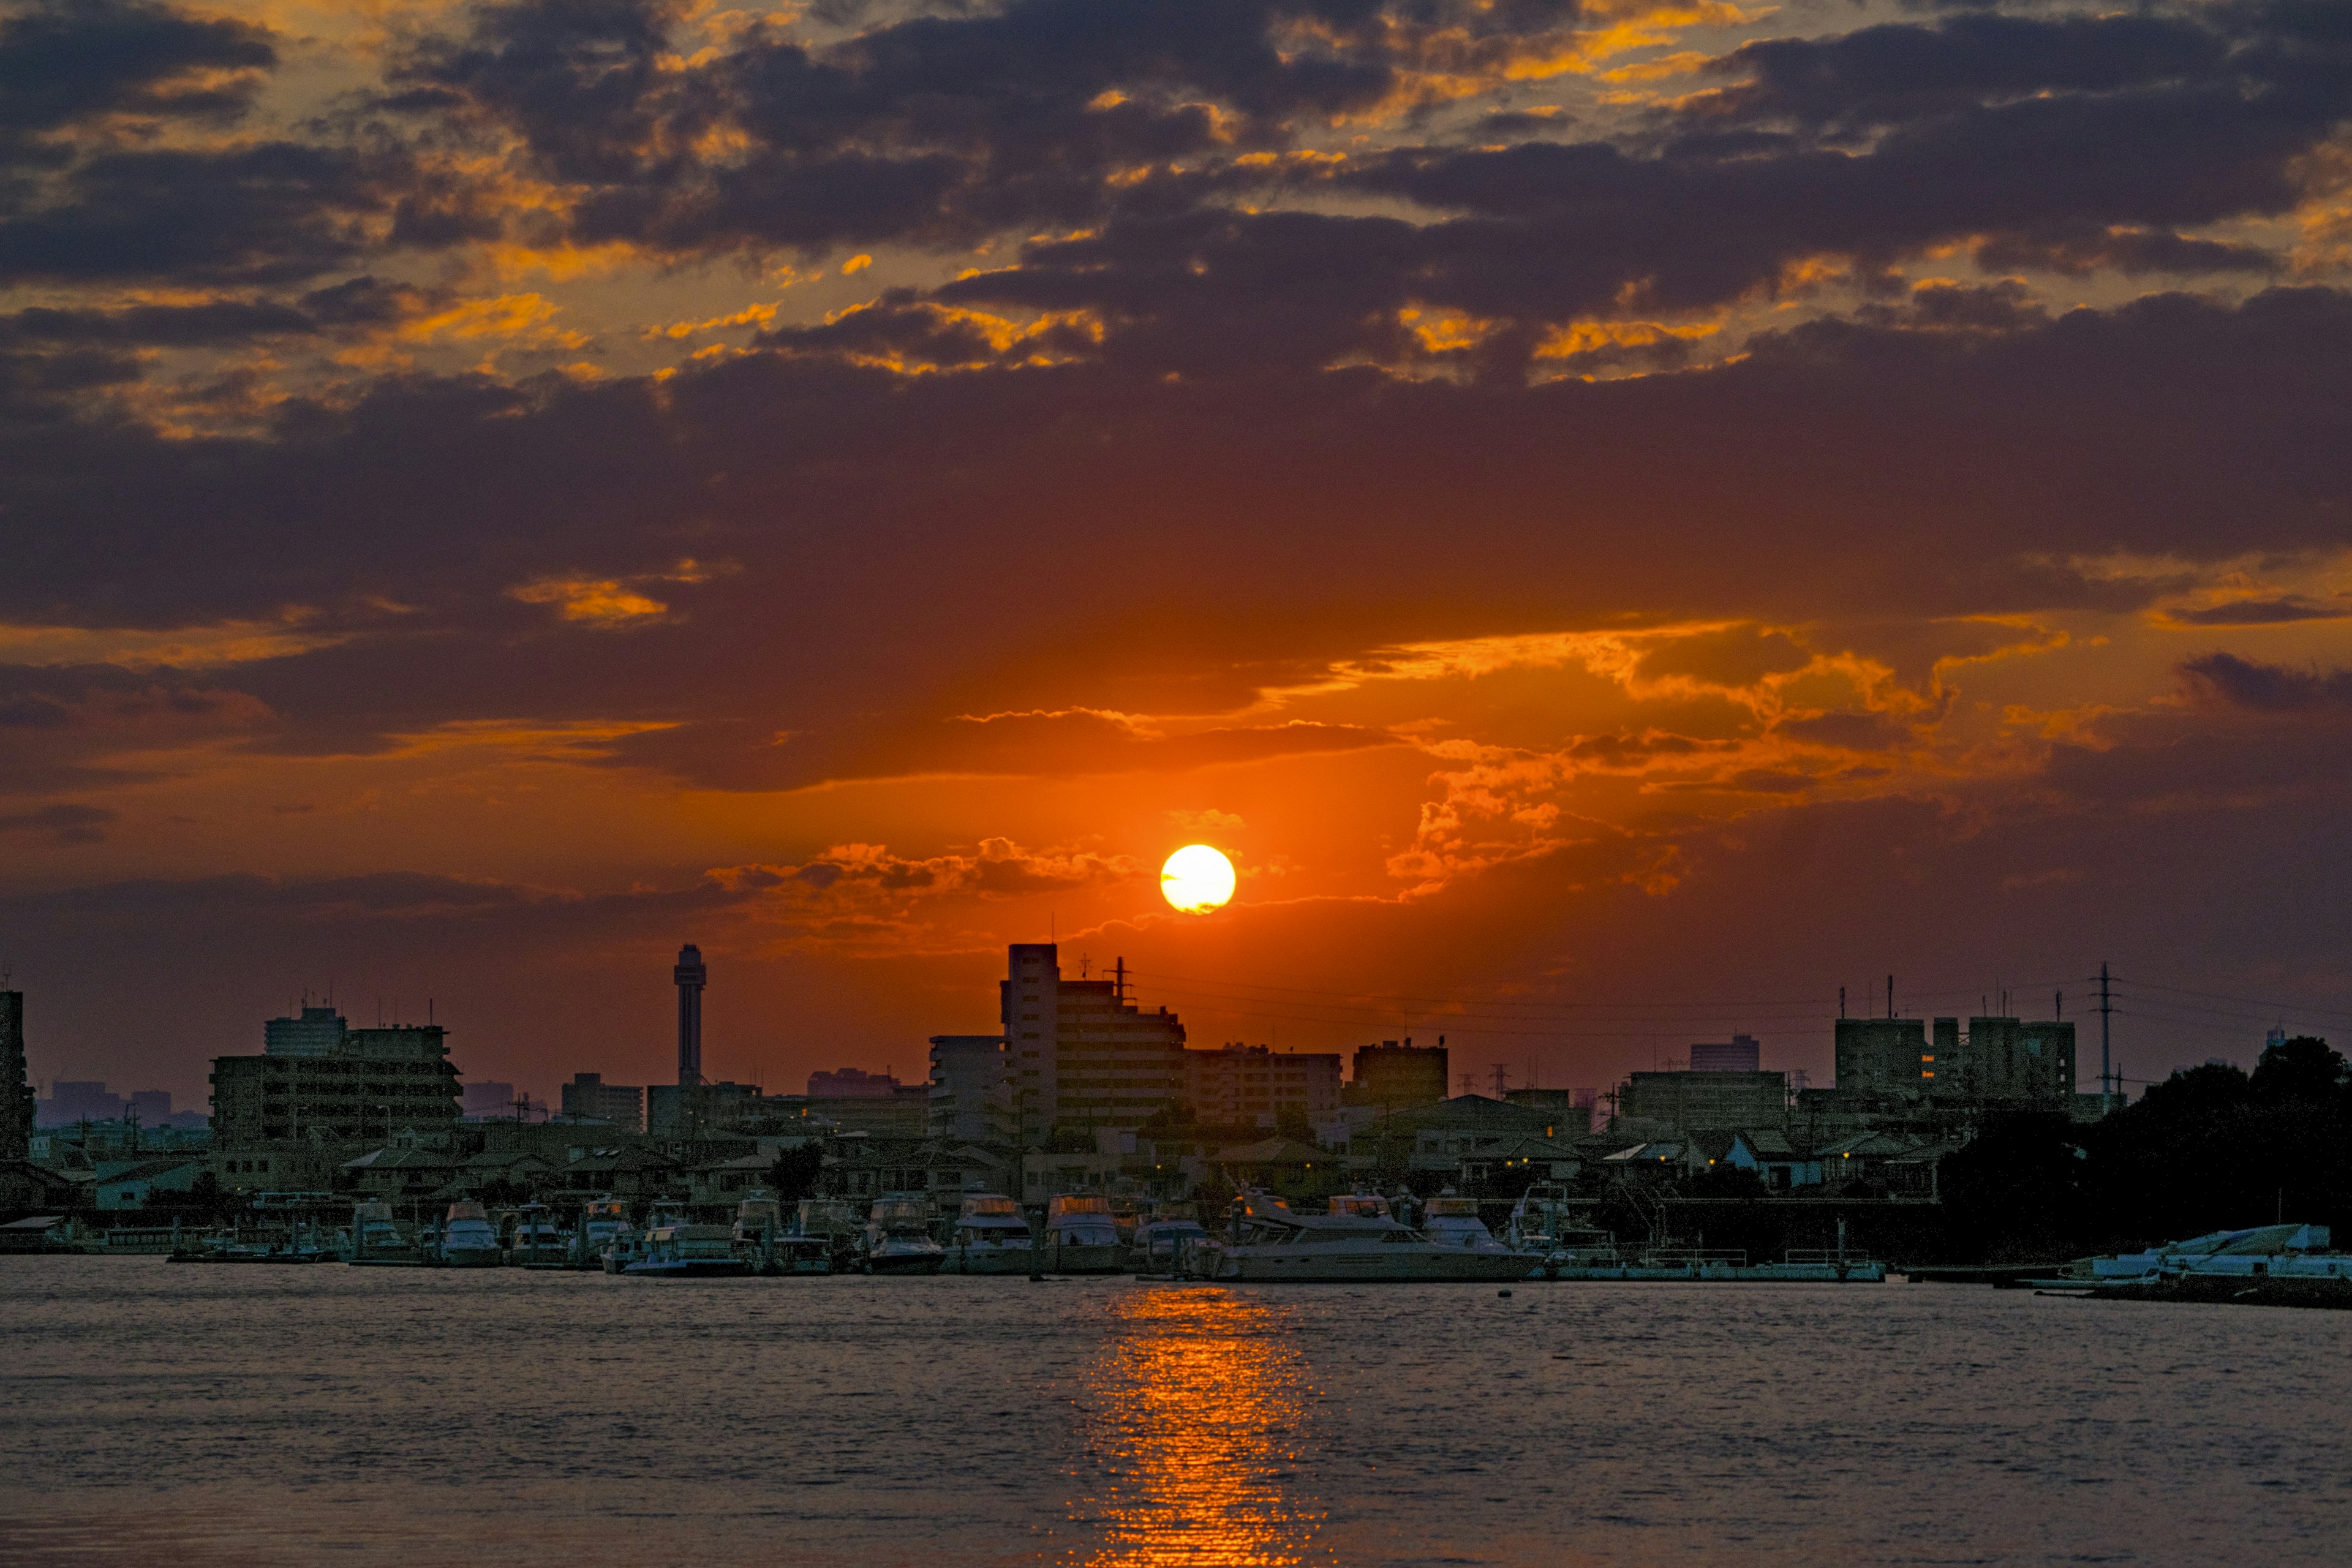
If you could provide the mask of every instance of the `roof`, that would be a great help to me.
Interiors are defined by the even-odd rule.
[[[27,1216],[1,1226],[0,1231],[36,1231],[44,1230],[64,1222],[65,1216],[53,1215]]]
[[[1555,1110],[1515,1104],[1477,1095],[1465,1095],[1437,1103],[1403,1109],[1365,1125],[1355,1135],[1378,1136],[1412,1131],[1454,1129],[1501,1132],[1520,1131],[1540,1136],[1540,1129],[1559,1127],[1562,1116]]]
[[[344,1163],[341,1168],[348,1170],[396,1170],[404,1169],[444,1170],[456,1168],[459,1162],[455,1156],[446,1152],[416,1148],[386,1148],[378,1149]]]
[[[1559,1160],[1581,1158],[1585,1152],[1582,1148],[1564,1140],[1536,1137],[1523,1137],[1463,1156],[1480,1160],[1501,1159],[1527,1159]]]
[[[1318,1159],[1330,1160],[1332,1156],[1316,1146],[1276,1136],[1254,1142],[1223,1146],[1216,1156],[1220,1162],[1242,1164],[1307,1164]]]
[[[202,1155],[191,1156],[184,1154],[173,1157],[162,1157],[142,1161],[127,1168],[100,1178],[98,1184],[107,1186],[121,1183],[144,1181],[189,1166],[208,1166],[209,1161]]]

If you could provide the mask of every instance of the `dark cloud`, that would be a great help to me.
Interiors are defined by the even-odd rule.
[[[2284,595],[2263,599],[2242,599],[2197,608],[2166,610],[2161,617],[2168,624],[2197,627],[2272,626],[2352,618],[2352,602],[2342,600],[2329,602],[2316,601],[2297,595]]]
[[[2192,693],[2208,700],[2256,713],[2279,714],[2352,710],[2352,669],[2296,669],[2278,665],[2246,660],[2222,651],[2184,662],[2180,672]]]
[[[9,6],[0,16],[0,154],[36,155],[24,139],[110,114],[211,121],[236,120],[247,109],[257,73],[278,62],[273,35],[264,27],[135,0],[55,0]]]
[[[26,812],[0,815],[0,835],[19,834],[39,834],[50,836],[54,842],[64,845],[92,843],[101,840],[103,826],[115,820],[118,814],[110,809],[77,804],[58,804]]]

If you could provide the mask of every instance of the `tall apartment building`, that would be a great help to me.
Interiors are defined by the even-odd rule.
[[[1056,944],[1013,944],[1008,951],[1008,979],[1001,984],[1001,1008],[1015,1093],[1016,1135],[1024,1146],[1038,1146],[1055,1132],[1136,1128],[1183,1093],[1183,1027],[1164,1007],[1148,1014],[1123,999],[1114,980],[1066,979],[1059,973]]]
[[[607,1121],[627,1131],[641,1131],[645,1126],[645,1087],[604,1083],[598,1073],[576,1072],[572,1080],[561,1088],[562,1114],[565,1120]]]
[[[1000,1036],[944,1036],[930,1037],[928,1136],[937,1139],[988,1144],[1007,1144],[1013,1141],[1013,1102],[1005,1040]]]
[[[319,1137],[336,1141],[362,1139],[406,1128],[436,1129],[452,1126],[458,1121],[458,1072],[448,1058],[446,1029],[436,1025],[352,1029],[329,1010],[341,1035],[327,1048],[317,1009],[304,1008],[299,1034],[265,1034],[266,1042],[288,1042],[289,1049],[215,1058],[211,1077],[212,1124],[218,1142],[229,1144]]]
[[[1340,1102],[1340,1058],[1338,1054],[1274,1053],[1267,1047],[1230,1044],[1216,1049],[1189,1049],[1183,1052],[1184,1084],[1181,1098],[1202,1123],[1235,1126],[1274,1126],[1281,1111],[1291,1108],[1313,1119],[1328,1115]]]
[[[809,1077],[806,1092],[811,1099],[861,1097],[889,1099],[904,1086],[889,1073],[871,1074],[856,1067],[813,1072]]]
[[[1725,1131],[1774,1129],[1783,1127],[1787,1117],[1788,1076],[1780,1071],[1692,1071],[1633,1072],[1620,1095],[1619,1119],[1681,1131]]]
[[[1839,1019],[1835,1026],[1838,1091],[1912,1102],[2060,1101],[2074,1094],[2075,1025],[2067,1021],[2027,1021],[2013,1017],[1973,1016],[1964,1036],[1958,1017]]]
[[[1402,1043],[1392,1040],[1356,1049],[1348,1097],[1354,1104],[1395,1109],[1440,1102],[1449,1098],[1449,1053],[1443,1045],[1433,1047],[1415,1047],[1408,1038]]]
[[[1760,1069],[1760,1045],[1755,1038],[1746,1034],[1734,1034],[1728,1042],[1696,1043],[1691,1046],[1688,1066],[1692,1071],[1733,1071],[1754,1072]]]

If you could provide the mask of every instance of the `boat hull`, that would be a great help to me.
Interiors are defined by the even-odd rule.
[[[1403,1257],[1382,1256],[1394,1248],[1367,1248],[1360,1252],[1326,1248],[1227,1248],[1208,1261],[1207,1278],[1224,1283],[1412,1283],[1507,1282],[1528,1279],[1541,1260],[1532,1255],[1433,1249]]]
[[[940,1271],[945,1273],[972,1275],[1026,1275],[1034,1269],[1038,1254],[1028,1247],[949,1247]]]
[[[1125,1244],[1049,1244],[1045,1252],[1045,1271],[1059,1274],[1113,1274],[1126,1272],[1129,1249]]]
[[[647,1259],[627,1265],[619,1271],[627,1276],[646,1278],[721,1278],[748,1276],[751,1271],[751,1266],[741,1258]]]
[[[888,1253],[868,1256],[862,1260],[861,1267],[864,1272],[876,1275],[933,1275],[941,1272],[946,1256],[942,1253]]]
[[[1825,1263],[1647,1265],[1639,1263],[1544,1265],[1537,1277],[1563,1282],[1745,1283],[1879,1283],[1887,1276],[1884,1262],[1865,1260],[1843,1264]]]
[[[498,1268],[506,1266],[507,1260],[503,1252],[495,1248],[486,1249],[459,1248],[445,1250],[433,1259],[434,1266],[446,1268]]]

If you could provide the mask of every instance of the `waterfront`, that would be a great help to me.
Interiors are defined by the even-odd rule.
[[[184,1268],[158,1260],[47,1258],[0,1266],[0,1556],[14,1563],[111,1563],[161,1552],[180,1563],[446,1563],[493,1553],[517,1562],[1072,1564],[1770,1562],[2336,1561],[2352,1513],[2352,1453],[2339,1418],[2352,1391],[2352,1324],[2345,1315],[2057,1300],[1977,1288],[1589,1286],[1217,1289],[1129,1281],[822,1279],[666,1284],[589,1275],[411,1270]]]

